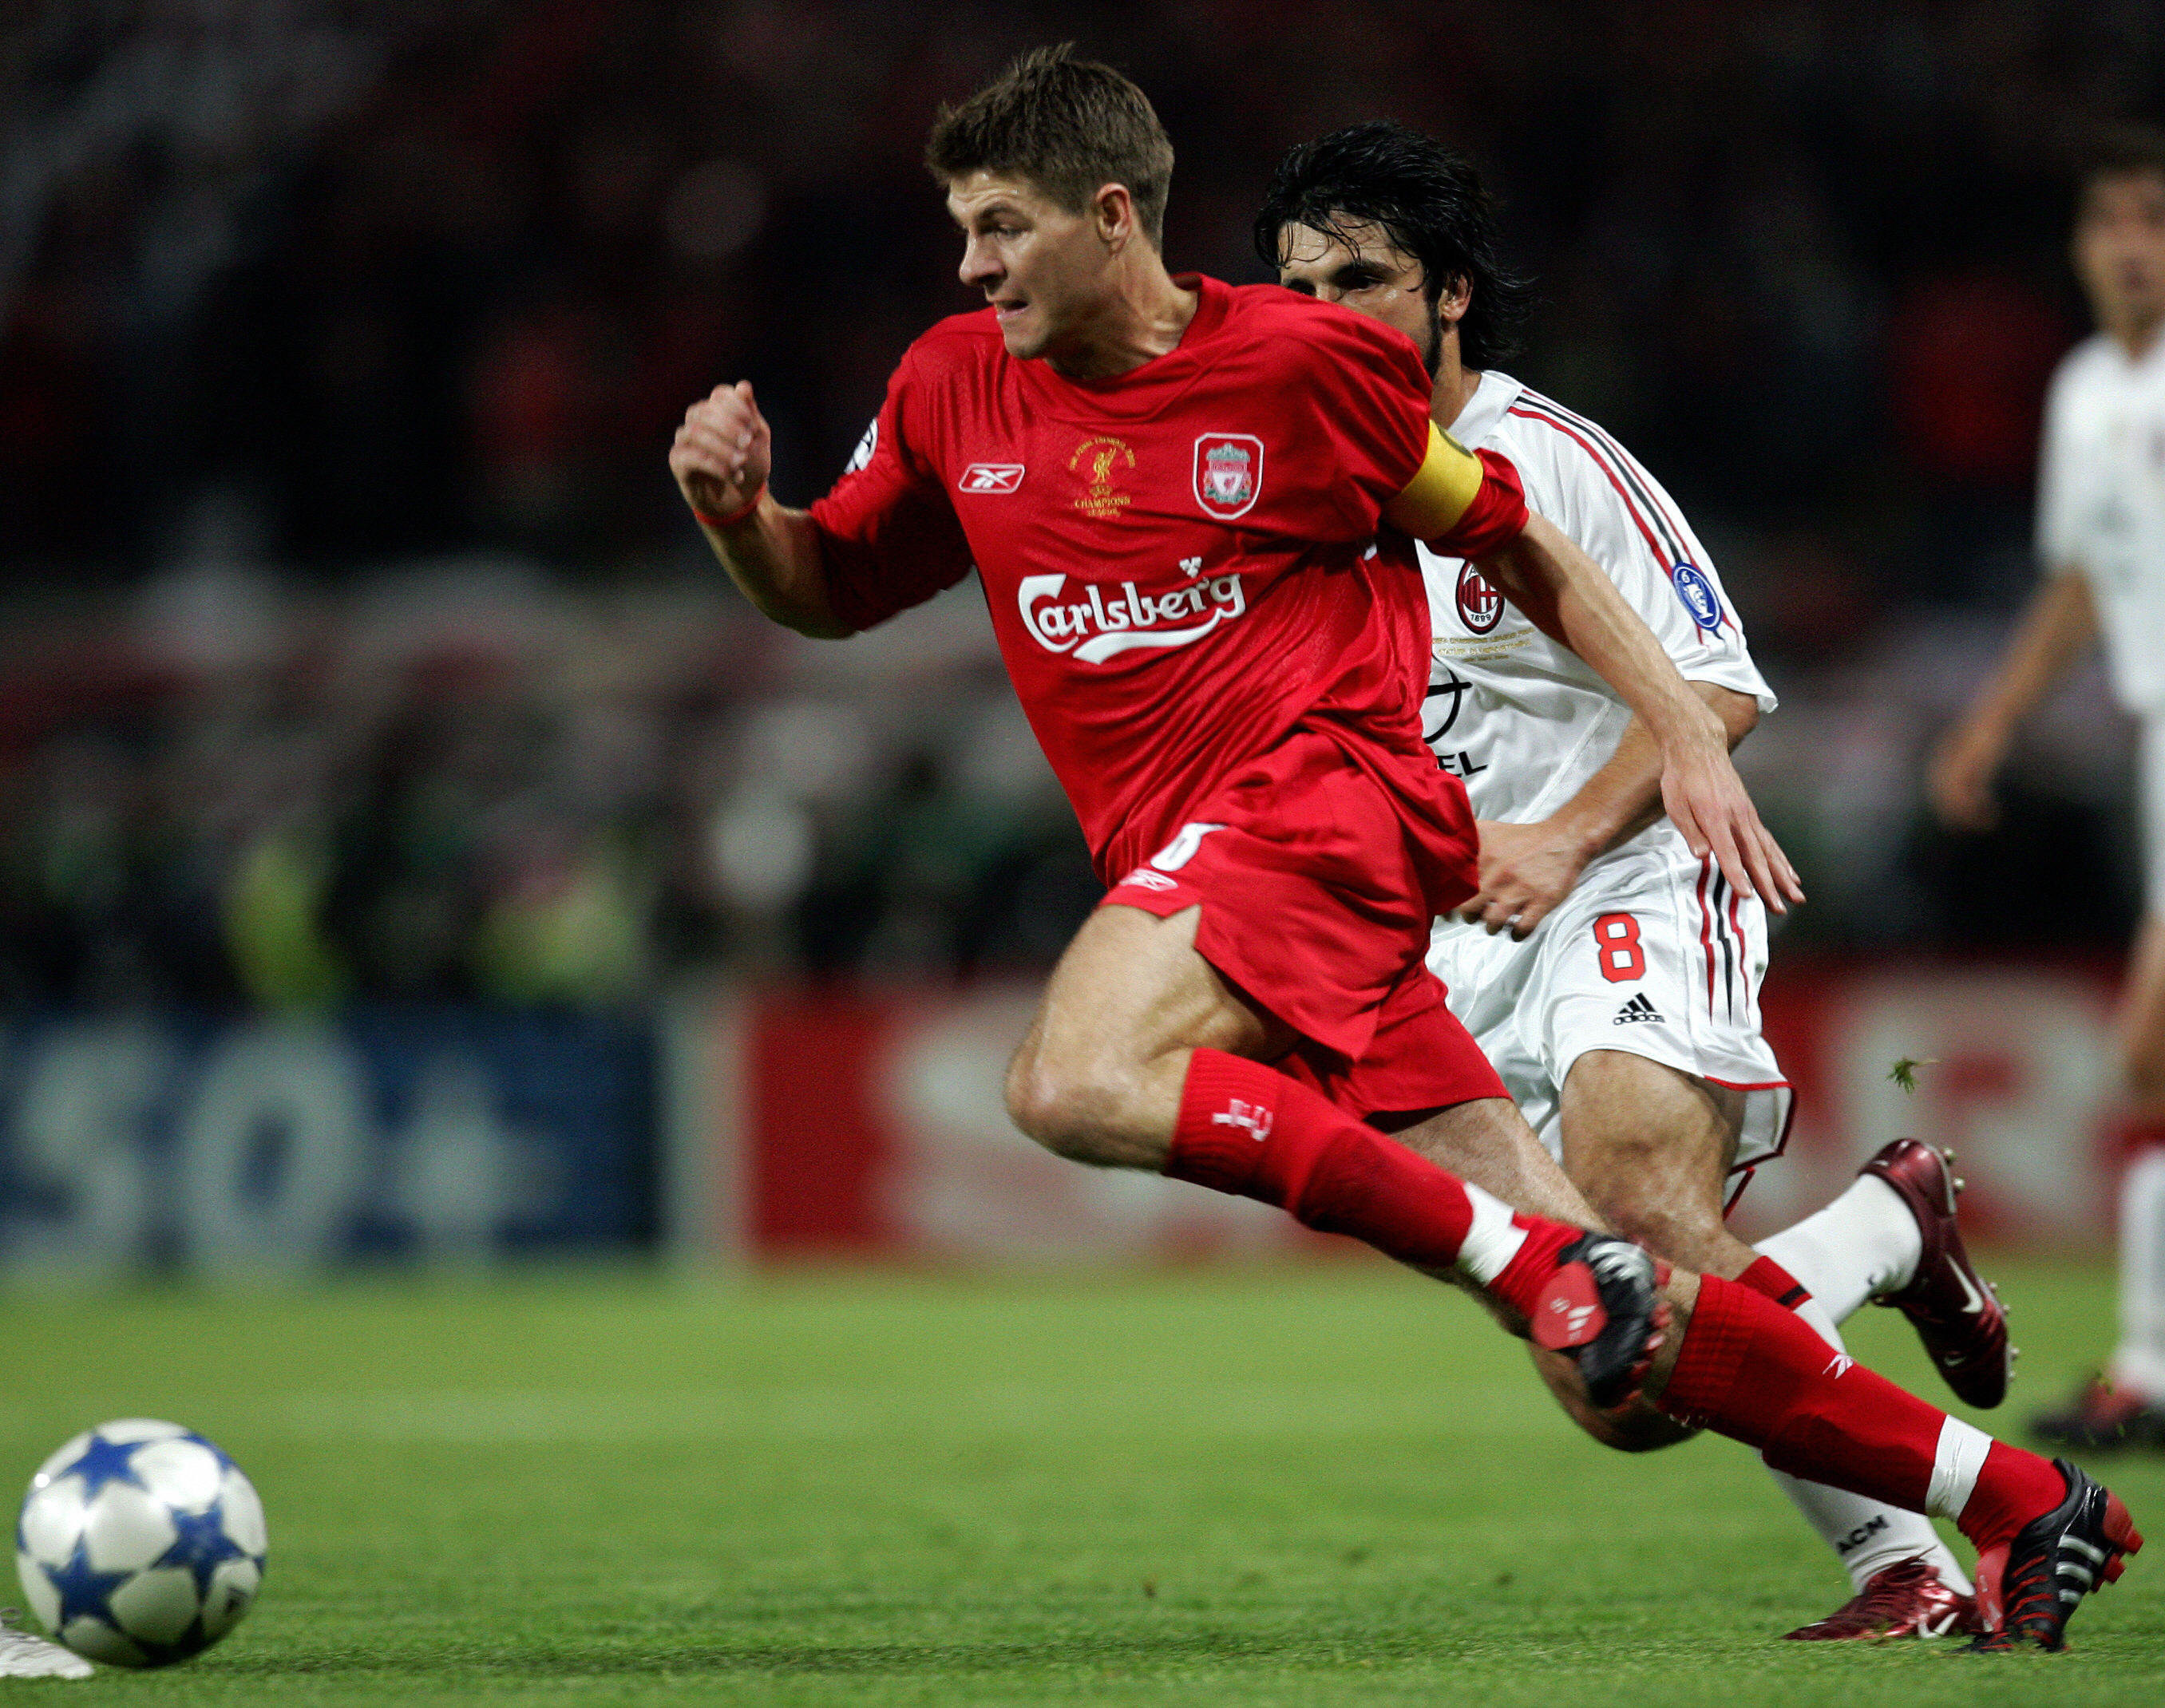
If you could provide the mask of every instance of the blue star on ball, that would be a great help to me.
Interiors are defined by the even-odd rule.
[[[40,1568],[61,1600],[55,1625],[55,1629],[64,1629],[76,1617],[89,1616],[118,1627],[110,1604],[110,1595],[134,1574],[130,1571],[99,1572],[90,1564],[85,1544],[79,1540],[69,1560],[61,1567],[43,1564]]]
[[[83,1480],[85,1504],[93,1499],[109,1482],[124,1482],[138,1487],[144,1486],[131,1462],[140,1443],[115,1443],[95,1433],[80,1457],[60,1474],[78,1476]]]
[[[192,1573],[200,1598],[208,1596],[211,1576],[217,1565],[226,1560],[248,1558],[246,1551],[225,1532],[221,1502],[199,1516],[173,1510],[169,1516],[177,1532],[176,1539],[153,1564],[156,1567],[186,1567]]]

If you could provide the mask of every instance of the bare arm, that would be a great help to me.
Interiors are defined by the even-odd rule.
[[[1712,852],[1733,886],[1745,896],[1758,896],[1778,912],[1804,896],[1794,869],[1762,823],[1729,757],[1730,738],[1723,721],[1683,679],[1660,644],[1599,565],[1551,523],[1536,514],[1514,542],[1480,560],[1482,573],[1541,629],[1581,657],[1622,696],[1659,756],[1661,797],[1667,812],[1696,855]]]
[[[853,632],[832,612],[819,532],[807,512],[784,507],[765,492],[772,463],[772,429],[758,410],[748,381],[719,387],[688,410],[669,455],[671,468],[714,553],[738,586],[763,616],[813,638],[844,638]]]
[[[2097,634],[2097,622],[2088,576],[2073,570],[2050,576],[2031,598],[1996,669],[1957,724],[1941,739],[1928,769],[1928,794],[1941,820],[1955,828],[1974,830],[1989,828],[1998,817],[1990,787],[2016,724],[2041,699]]]
[[[1521,940],[1570,892],[1587,863],[1651,824],[1662,813],[1661,751],[1643,723],[1635,718],[1628,724],[1612,757],[1558,812],[1542,822],[1525,824],[1485,822],[1480,825],[1480,890],[1454,916],[1483,924],[1492,933],[1509,928]],[[1693,682],[1689,686],[1722,723],[1731,751],[1759,721],[1756,699],[1711,683]]]

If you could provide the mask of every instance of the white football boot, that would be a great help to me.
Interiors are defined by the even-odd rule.
[[[18,1628],[13,1621],[20,1617],[19,1609],[0,1609],[0,1677],[48,1677],[81,1679],[92,1676],[92,1663],[65,1648]]]

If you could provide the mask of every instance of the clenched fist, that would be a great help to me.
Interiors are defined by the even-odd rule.
[[[707,518],[732,517],[753,502],[768,479],[772,465],[771,427],[758,410],[749,381],[719,386],[689,409],[675,437],[668,463],[683,495],[693,510]]]

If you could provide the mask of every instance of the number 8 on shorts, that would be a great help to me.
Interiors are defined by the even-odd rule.
[[[1597,917],[1593,925],[1600,970],[1604,979],[1613,983],[1635,980],[1643,976],[1647,968],[1641,945],[1640,928],[1635,916],[1628,912],[1608,912]]]

